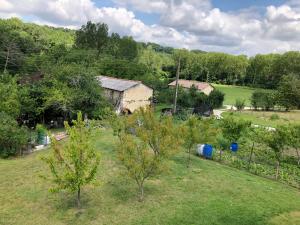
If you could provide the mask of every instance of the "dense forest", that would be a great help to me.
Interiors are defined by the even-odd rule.
[[[121,37],[116,33],[109,33],[109,28],[104,24],[98,24],[88,23],[77,31],[66,29],[35,25],[37,24],[24,23],[18,19],[0,20],[0,28],[1,32],[0,41],[1,45],[0,64],[0,71],[5,71],[11,74],[17,74],[23,77],[31,75],[36,72],[48,73],[53,65],[63,65],[75,63],[99,74],[142,80],[153,85],[160,85],[159,81],[175,78],[177,60],[176,55],[181,55],[181,78],[218,83],[243,85],[275,89],[283,76],[292,74],[299,78],[300,70],[300,53],[295,51],[282,54],[276,54],[258,55],[251,57],[214,52],[206,52],[199,50],[180,50],[169,47],[164,47],[154,43],[143,43],[134,41],[131,37]]]

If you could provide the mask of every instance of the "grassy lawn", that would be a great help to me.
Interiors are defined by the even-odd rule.
[[[300,224],[300,191],[277,182],[252,175],[245,172],[224,166],[212,161],[202,160],[196,157],[192,157],[192,165],[191,169],[186,169],[186,155],[180,154],[172,159],[169,163],[169,171],[157,178],[146,182],[145,190],[146,194],[145,202],[141,203],[137,201],[137,189],[135,183],[124,176],[122,168],[116,159],[113,147],[115,140],[110,131],[100,131],[95,139],[95,145],[102,155],[102,162],[98,174],[101,184],[95,188],[85,187],[82,194],[83,208],[79,213],[74,207],[75,203],[75,196],[67,193],[52,194],[48,192],[49,184],[40,178],[40,174],[49,174],[48,170],[40,158],[49,154],[49,150],[38,152],[22,158],[7,160],[0,160],[0,224],[6,225],[41,224],[45,225],[60,224],[123,224],[164,224],[210,224],[250,225],[259,224]]]
[[[274,127],[278,125],[284,125],[289,123],[296,124],[294,123],[300,124],[300,111],[298,110],[287,112],[274,112],[258,111],[254,111],[247,110],[247,111],[229,113],[231,112],[225,112],[221,115],[225,116],[228,115],[232,115],[236,118],[239,118],[251,121],[255,124],[265,126],[269,126]],[[276,119],[272,119],[271,116],[276,114],[280,118]]]
[[[240,86],[228,85],[213,84],[213,86],[217,89],[221,91],[225,94],[225,98],[224,105],[234,105],[236,100],[236,99],[241,98],[239,99],[244,99],[245,101],[246,106],[251,106],[250,102],[250,98],[253,92],[257,90],[262,90],[264,89],[253,88]]]

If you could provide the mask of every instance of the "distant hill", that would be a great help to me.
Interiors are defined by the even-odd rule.
[[[39,25],[32,23],[26,23],[17,18],[13,18],[9,19],[0,19],[0,25],[1,27],[5,27],[11,31],[17,32],[22,36],[29,36],[33,37],[34,40],[38,42],[42,42],[43,44],[47,43],[52,44],[50,43],[57,44],[63,44],[67,46],[72,46],[74,42],[75,32],[76,31],[68,29],[62,28],[57,28],[44,25]]]
[[[7,27],[10,31],[13,30],[25,36],[29,36],[34,37],[35,41],[40,41],[44,43],[42,44],[48,43],[52,43],[57,45],[62,44],[71,47],[74,43],[76,30],[73,30],[65,28],[61,28],[53,27],[45,25],[40,25],[33,23],[27,23],[17,18],[13,18],[9,19],[0,19],[0,27]],[[158,44],[150,42],[147,43],[143,42],[139,42],[141,46],[146,47],[151,46],[154,51],[162,53],[172,54],[174,47],[162,46]],[[199,50],[193,50],[199,53],[203,53],[203,51]]]

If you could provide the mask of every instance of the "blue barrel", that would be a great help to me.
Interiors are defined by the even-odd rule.
[[[238,150],[238,144],[236,143],[232,143],[230,147],[230,150],[234,152],[237,152]]]
[[[203,156],[206,158],[211,159],[213,154],[213,149],[212,145],[206,144],[205,143],[203,150]]]

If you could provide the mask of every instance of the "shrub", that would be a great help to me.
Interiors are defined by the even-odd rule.
[[[0,112],[0,156],[6,158],[10,156],[18,155],[16,154],[20,152],[21,152],[22,149],[26,144],[28,140],[28,133],[25,127],[20,127],[17,122],[16,120],[15,120],[10,116],[3,112]]]
[[[241,120],[237,120],[232,117],[226,117],[221,120],[220,129],[221,127],[223,137],[230,143],[237,142],[244,134],[251,125],[251,122],[249,121]]]
[[[226,95],[222,92],[218,90],[215,90],[211,92],[208,97],[208,101],[211,107],[214,108],[221,108],[223,105],[224,97]]]
[[[37,136],[37,142],[38,144],[42,144],[44,143],[44,139],[47,133],[47,129],[41,124],[37,124],[36,128]]]
[[[270,120],[276,120],[280,119],[279,115],[277,114],[272,114],[270,118]]]
[[[244,109],[245,105],[245,100],[241,99],[236,99],[235,106],[238,111],[240,111]]]
[[[189,108],[195,108],[200,107],[204,105],[207,105],[213,108],[219,108],[223,106],[224,97],[224,93],[220,92],[219,90],[215,90],[211,92],[209,96],[205,95],[204,93],[200,92],[194,86],[187,90],[186,90],[181,87],[179,87],[178,92],[177,105],[182,107]],[[161,103],[165,103],[172,104],[174,100],[175,89],[162,89],[164,90],[160,90],[156,96],[157,101]]]
[[[174,89],[166,88],[164,89],[163,89],[159,91],[154,93],[155,95],[155,99],[156,97],[157,102],[162,103],[164,103],[171,104],[174,98]]]
[[[256,110],[260,108],[264,110],[268,110],[273,109],[276,103],[276,97],[274,92],[258,91],[256,91],[252,94],[251,99],[251,104],[254,108]]]
[[[292,108],[299,108],[300,104],[300,79],[296,78],[298,77],[293,74],[291,74],[287,76],[283,76],[281,80],[277,89],[277,94],[278,104],[282,106],[287,110],[291,109]]]

